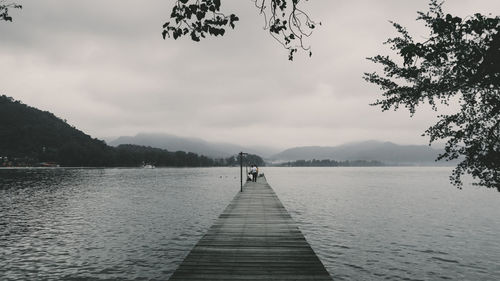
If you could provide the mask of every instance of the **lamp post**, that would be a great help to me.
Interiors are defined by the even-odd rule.
[[[239,153],[240,167],[240,192],[244,191],[243,190],[243,174],[242,176],[243,170],[242,171],[243,166],[243,157],[249,154],[247,153],[241,152]]]

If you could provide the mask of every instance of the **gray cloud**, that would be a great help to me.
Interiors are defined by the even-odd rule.
[[[420,135],[435,119],[435,113],[424,108],[412,119],[405,111],[380,113],[380,109],[368,106],[381,94],[377,88],[364,82],[361,77],[364,72],[377,69],[365,57],[390,51],[381,43],[395,33],[388,20],[394,20],[408,27],[411,33],[425,37],[425,29],[415,21],[417,10],[426,10],[427,1],[343,1],[309,1],[303,3],[314,18],[323,23],[308,41],[313,46],[313,55],[310,59],[304,54],[298,54],[294,63],[287,61],[287,53],[262,29],[263,21],[250,1],[223,1],[227,11],[237,13],[241,20],[235,31],[231,30],[222,38],[211,38],[197,44],[188,40],[161,40],[161,25],[167,20],[173,1],[80,1],[46,0],[42,1],[22,1],[23,10],[13,12],[14,23],[0,24],[0,91],[33,106],[52,112],[95,137],[131,135],[141,132],[161,132],[250,145],[259,144],[283,147],[299,145],[333,145],[349,141],[376,139],[407,143],[427,143]],[[444,10],[464,16],[477,12],[499,14],[500,2],[493,0],[471,1],[459,0],[446,2]]]

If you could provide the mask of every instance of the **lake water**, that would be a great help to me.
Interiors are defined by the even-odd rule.
[[[239,190],[239,168],[161,169],[62,169],[0,169],[0,280],[166,280]],[[448,183],[449,168],[423,167],[401,168],[386,167],[354,168],[264,168],[262,169],[271,185],[335,280],[497,280],[500,275],[500,192],[466,185],[463,190],[457,190]]]

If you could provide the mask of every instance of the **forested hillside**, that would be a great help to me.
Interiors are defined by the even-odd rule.
[[[103,141],[90,136],[70,125],[50,112],[42,111],[24,104],[2,94],[0,98],[0,166],[36,166],[42,163],[52,162],[64,166],[104,167],[115,166],[139,166],[143,164],[153,164],[157,166],[184,167],[226,166],[236,164],[234,157],[223,159],[214,159],[193,153],[187,153],[182,151],[172,152],[162,149],[133,145],[121,145],[117,147],[110,147]],[[254,161],[263,164],[262,158],[254,155]]]
[[[105,157],[112,151],[104,142],[97,139],[94,139],[77,129],[71,126],[50,112],[42,111],[24,104],[9,97],[2,95],[0,98],[0,155],[11,158],[22,158],[29,163],[38,162],[54,161],[64,165],[73,166],[103,166],[109,163],[109,159]]]

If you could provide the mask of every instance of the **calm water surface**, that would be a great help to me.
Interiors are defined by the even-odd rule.
[[[194,245],[210,226],[239,190],[238,168],[207,168],[203,169],[0,169],[0,280],[166,280]],[[492,190],[481,189],[467,185],[461,192],[448,184],[449,168],[263,168],[270,183],[305,235],[335,280],[496,280],[500,274],[500,218],[500,194]]]
[[[372,168],[332,168],[266,169],[266,174],[269,182],[293,217],[299,224],[302,231],[335,280],[499,280],[500,272],[500,195],[497,191],[466,185],[462,191],[451,186],[447,180],[452,168],[425,167],[399,168],[376,167]]]

